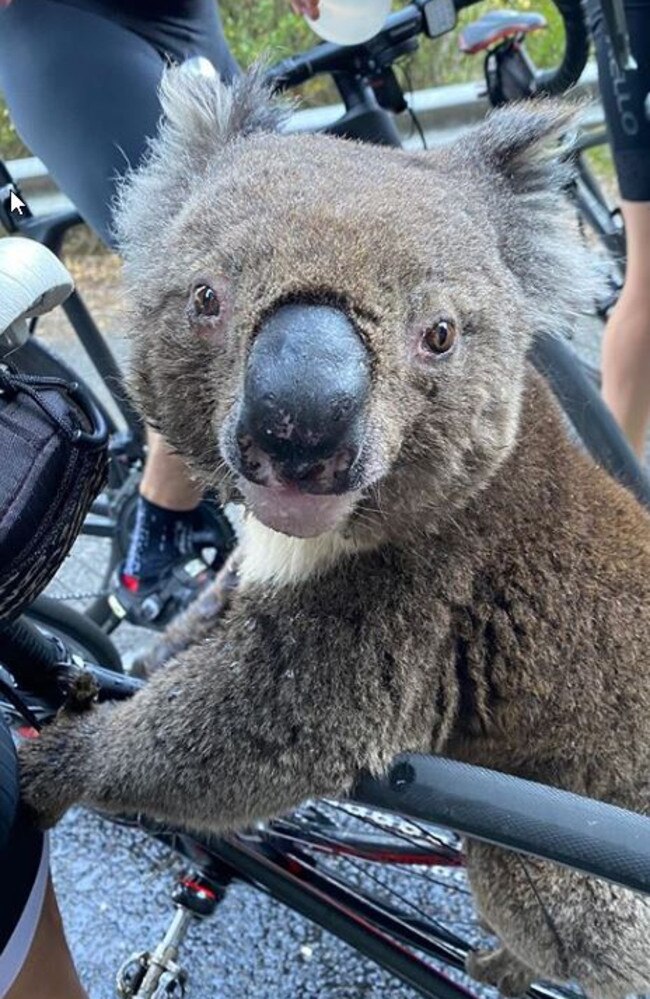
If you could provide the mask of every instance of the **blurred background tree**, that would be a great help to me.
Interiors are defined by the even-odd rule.
[[[318,40],[304,20],[292,14],[288,0],[221,0],[220,6],[226,34],[236,58],[242,66],[247,66],[262,53],[273,59],[279,59],[309,47]],[[457,31],[434,42],[422,38],[419,52],[400,63],[408,72],[408,78],[414,90],[482,78],[482,56],[465,57],[457,49]],[[539,11],[547,17],[549,29],[534,34],[527,45],[534,60],[543,68],[557,63],[563,51],[564,39],[561,20],[551,0],[483,0],[460,13],[459,26],[479,17],[485,11],[498,7]],[[0,156],[9,159],[29,154],[12,127],[7,110],[0,98]],[[306,104],[316,105],[336,100],[336,93],[329,80],[319,79],[311,83],[301,95]],[[396,10],[405,3],[394,3]]]

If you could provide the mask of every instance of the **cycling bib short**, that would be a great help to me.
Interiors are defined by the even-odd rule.
[[[6,995],[19,973],[30,949],[42,909],[48,877],[48,855],[46,839],[28,820],[18,800],[18,769],[15,751],[9,731],[0,712],[0,886],[0,999]]]
[[[600,89],[622,198],[629,201],[650,201],[650,124],[645,111],[645,101],[650,89],[650,0],[624,0],[632,51],[638,64],[638,69],[624,72],[618,68],[610,40],[605,28],[599,0],[587,0],[587,13],[597,52]]]
[[[27,147],[44,162],[52,178],[103,240],[112,246],[111,211],[117,179],[130,166],[137,167],[147,147],[147,138],[155,135],[160,113],[157,89],[164,66],[199,55],[210,60],[226,81],[239,71],[224,39],[216,0],[16,0],[0,14],[0,91],[6,99],[13,122]]]

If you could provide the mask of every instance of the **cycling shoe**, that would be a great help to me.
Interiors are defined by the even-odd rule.
[[[215,577],[215,571],[198,558],[194,558],[183,564],[172,565],[157,577],[150,579],[140,579],[119,570],[116,575],[112,591],[108,598],[110,609],[117,618],[127,620],[132,624],[151,628],[162,629],[179,613],[188,607]]]
[[[109,607],[116,618],[149,628],[162,629],[178,614],[187,608],[213,579],[234,547],[235,535],[230,522],[216,502],[206,498],[197,509],[201,516],[191,534],[189,553],[171,561],[153,576],[139,576],[125,571],[124,564],[117,570],[108,600]]]

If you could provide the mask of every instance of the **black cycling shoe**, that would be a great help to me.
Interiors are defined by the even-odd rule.
[[[191,531],[189,550],[171,556],[166,564],[158,566],[155,574],[129,572],[124,564],[118,569],[108,601],[109,607],[117,619],[125,619],[134,624],[161,630],[178,614],[184,610],[214,578],[234,546],[235,536],[231,525],[221,508],[213,500],[203,500],[199,508],[195,526]]]

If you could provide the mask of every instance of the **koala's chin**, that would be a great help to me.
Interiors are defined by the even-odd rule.
[[[243,480],[240,484],[247,508],[261,523],[275,531],[298,538],[316,537],[344,526],[352,512],[360,495],[358,491],[341,494],[318,495],[306,493],[291,485],[263,486]]]

